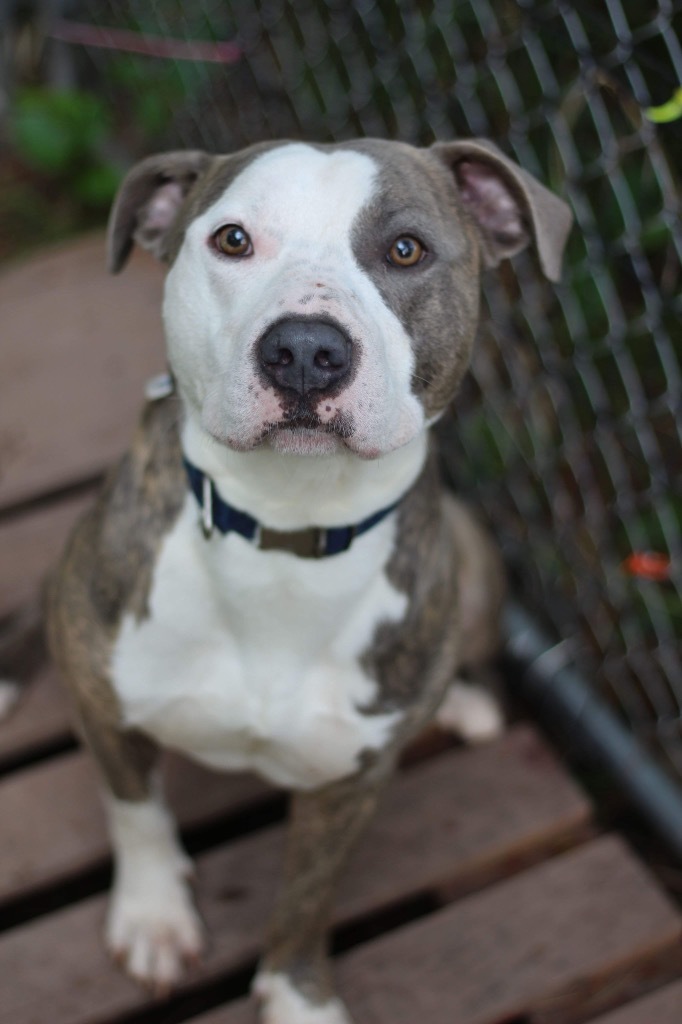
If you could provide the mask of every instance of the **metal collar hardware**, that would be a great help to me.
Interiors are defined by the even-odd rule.
[[[302,558],[320,559],[342,553],[349,549],[355,538],[379,523],[395,509],[399,503],[380,510],[359,523],[336,527],[310,527],[298,530],[281,531],[265,526],[248,514],[229,505],[218,492],[211,478],[185,458],[184,462],[190,486],[199,506],[199,520],[202,533],[208,541],[217,529],[220,534],[237,533],[253,544],[258,550],[287,552]]]

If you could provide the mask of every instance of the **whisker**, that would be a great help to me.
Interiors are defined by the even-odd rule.
[[[427,386],[431,386],[434,382],[425,378],[417,374],[412,373],[412,378],[415,380],[419,380],[426,384]]]

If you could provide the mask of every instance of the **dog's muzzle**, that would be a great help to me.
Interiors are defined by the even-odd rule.
[[[338,389],[350,375],[354,347],[350,339],[341,328],[328,322],[311,319],[284,319],[273,324],[260,339],[257,345],[256,356],[260,369],[271,383],[302,398],[313,392],[329,393]]]

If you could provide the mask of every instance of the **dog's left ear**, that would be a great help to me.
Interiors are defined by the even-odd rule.
[[[202,151],[177,151],[150,156],[132,168],[121,184],[109,218],[107,245],[109,270],[115,274],[123,268],[135,242],[162,260],[167,258],[167,239],[184,199],[200,175],[204,173],[212,159],[211,155]]]
[[[562,255],[573,219],[570,207],[508,158],[492,143],[484,139],[469,139],[460,141],[433,144],[431,151],[451,169],[455,178],[461,203],[469,212],[477,225],[481,239],[484,264],[489,267],[497,266],[501,259],[511,256],[533,242],[539,257],[541,267],[546,277],[555,282],[560,279]]]

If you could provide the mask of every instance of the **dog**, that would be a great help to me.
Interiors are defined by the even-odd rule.
[[[111,213],[108,240],[110,270],[121,271],[135,243],[168,264],[163,310],[170,374],[147,402],[131,448],[108,478],[94,507],[77,526],[48,590],[48,630],[51,649],[72,694],[78,726],[101,771],[115,862],[106,944],[133,976],[161,991],[171,987],[201,951],[204,937],[188,884],[190,867],[163,799],[155,767],[159,746],[173,747],[217,769],[249,769],[294,792],[284,879],[254,986],[267,1024],[348,1024],[350,1017],[333,986],[324,942],[336,879],[368,820],[405,744],[442,708],[451,726],[474,738],[498,732],[502,718],[490,696],[452,681],[494,654],[503,586],[499,558],[482,529],[442,486],[429,430],[450,403],[466,370],[478,323],[480,271],[532,244],[544,275],[556,282],[572,217],[567,206],[486,140],[468,139],[419,148],[378,139],[322,145],[287,142],[259,144],[231,155],[176,151],[144,159],[124,179]]]

